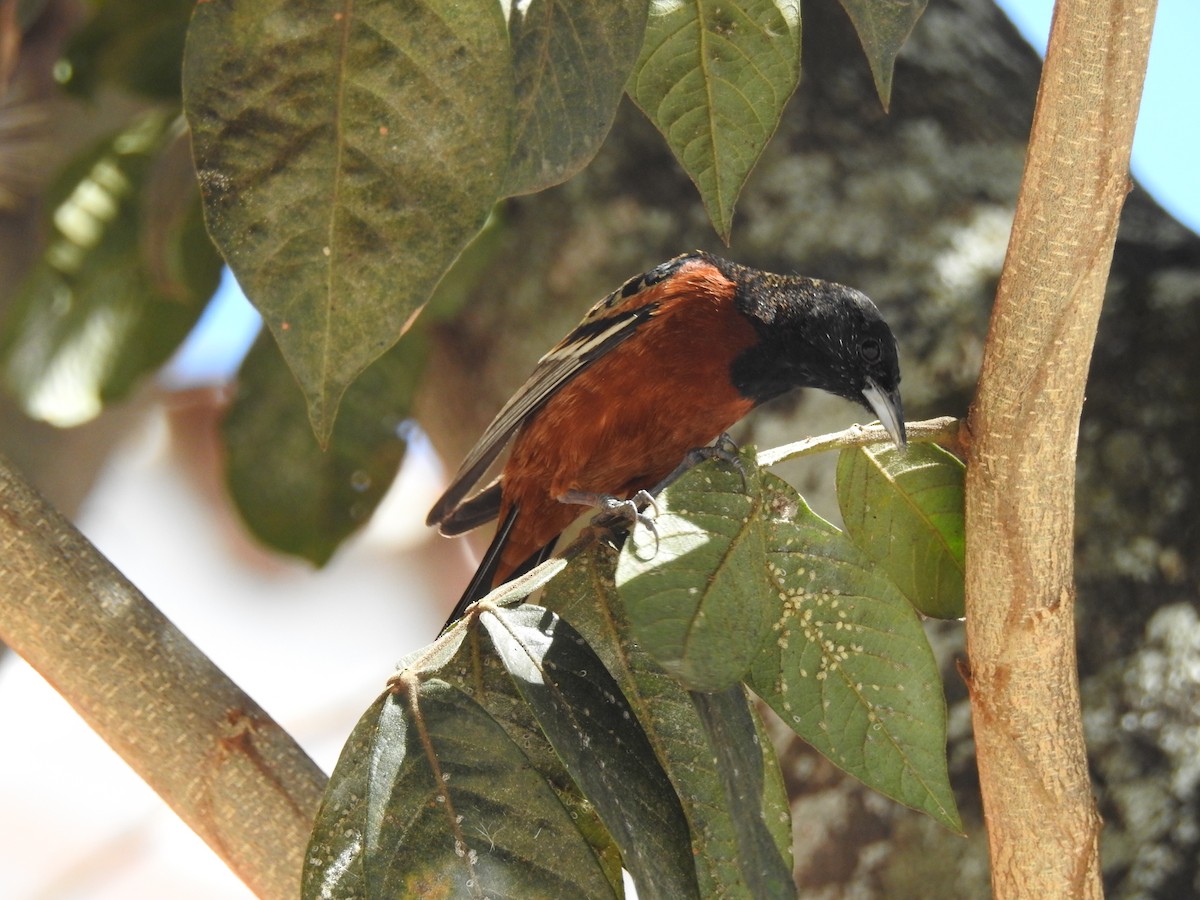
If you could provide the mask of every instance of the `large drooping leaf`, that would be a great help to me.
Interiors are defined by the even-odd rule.
[[[938,669],[918,617],[884,570],[856,548],[847,536],[812,513],[792,488],[774,476],[759,474],[752,454],[743,454],[742,462],[756,515],[746,520],[735,495],[742,491],[738,474],[711,464],[696,467],[665,493],[657,523],[661,538],[654,558],[640,560],[627,546],[618,564],[616,579],[639,645],[671,670],[685,660],[689,679],[705,660],[724,677],[733,668],[721,656],[738,658],[750,639],[756,655],[746,681],[790,726],[836,764],[883,793],[926,812],[952,828],[959,828],[945,763],[945,706]],[[760,615],[770,616],[765,637],[756,626]],[[644,603],[644,623],[633,617],[633,606]],[[651,537],[642,536],[640,553],[655,547]],[[687,516],[680,514],[680,488],[687,497]],[[745,551],[751,530],[757,547],[753,554]],[[638,579],[621,577],[627,566]],[[710,610],[729,610],[710,620]]]
[[[781,883],[791,890],[790,861],[791,834],[787,798],[771,745],[755,727],[739,728],[722,736],[726,746],[714,748],[691,696],[641,649],[633,639],[613,579],[617,553],[605,544],[593,542],[572,547],[570,566],[548,586],[540,601],[560,613],[575,626],[599,655],[635,711],[658,758],[673,784],[688,820],[697,879],[702,897],[750,898],[770,895]],[[741,788],[740,796],[730,796],[723,786],[729,773],[721,770],[720,753],[740,755],[743,768],[735,776]],[[764,829],[772,838],[777,858],[762,866],[763,860],[745,852],[744,842],[749,839],[761,850]],[[757,770],[746,761],[758,753]],[[743,723],[746,719],[736,708],[734,718]],[[755,721],[756,715],[745,705],[745,714]]]
[[[305,857],[302,893],[303,898],[480,897],[484,896],[609,898],[618,896],[587,841],[579,833],[571,812],[500,724],[464,692],[427,673],[415,674],[377,700],[357,724],[331,777]]]
[[[219,282],[221,262],[203,228],[194,178],[176,163],[188,160],[182,124],[163,112],[140,117],[81,156],[64,171],[50,191],[51,230],[46,249],[19,290],[3,327],[0,357],[4,380],[29,415],[66,427],[96,416],[105,402],[123,397],[142,377],[158,368],[179,345],[199,316]]]
[[[512,46],[516,99],[512,154],[503,190],[504,195],[529,193],[564,181],[589,162],[608,133],[644,35],[647,10],[646,0],[592,0],[583,4],[572,0],[534,0],[511,5],[509,30]]]
[[[854,25],[868,60],[879,96],[885,109],[889,108],[895,59],[927,5],[929,0],[840,0]]]
[[[813,513],[789,485],[771,475],[764,478],[765,504],[779,513],[765,536],[774,594],[782,599],[783,613],[750,672],[749,685],[794,730],[837,765],[880,792],[929,815],[954,830],[962,829],[949,784],[945,756],[946,724],[945,703],[937,665],[915,611],[881,570],[858,550],[845,535]]]
[[[212,0],[196,5],[184,58],[184,96],[209,230],[251,300],[261,312],[305,394],[313,427],[322,442],[329,437],[339,401],[349,383],[397,340],[445,270],[480,227],[498,196],[508,166],[513,98],[513,72],[503,13],[492,0],[312,4],[293,0]]]
[[[692,690],[721,691],[743,678],[775,619],[777,600],[768,588],[760,502],[758,472],[750,456],[745,456],[746,490],[740,472],[727,462],[695,466],[660,496],[653,532],[640,528],[622,550],[616,573],[616,584],[637,640],[658,663]]]
[[[223,425],[227,481],[240,514],[257,538],[275,549],[324,565],[344,540],[367,522],[393,481],[406,449],[404,420],[409,416],[427,355],[426,337],[419,324],[369,368],[347,391],[331,440],[322,449],[313,435],[301,394],[271,338],[260,338],[238,373],[237,394]],[[498,249],[498,229],[488,226],[470,243],[436,288],[424,315],[447,315],[473,287]]]
[[[964,495],[964,467],[955,457],[931,443],[911,444],[904,453],[889,445],[875,445],[841,452],[837,470],[838,498],[847,534],[866,555],[881,566],[904,596],[923,614],[941,618],[961,618],[964,614]]]
[[[799,81],[801,44],[800,11],[798,0],[682,0],[652,4],[642,52],[626,90],[664,136],[676,158],[696,184],[717,233],[728,243],[735,203],[748,176],[776,128],[783,109]]]
[[[244,521],[259,540],[275,549],[324,565],[344,539],[364,525],[393,481],[407,447],[399,427],[408,414],[425,358],[423,334],[413,334],[370,366],[347,392],[331,440],[323,449],[314,437],[301,395],[271,338],[261,335],[239,371],[237,394],[221,429],[226,449],[226,476],[232,496]]]
[[[489,639],[491,653],[498,655],[555,751],[612,836],[642,898],[673,898],[694,896],[697,890],[687,823],[677,797],[620,689],[594,652],[568,623],[539,607],[528,606],[484,612],[479,620]]]

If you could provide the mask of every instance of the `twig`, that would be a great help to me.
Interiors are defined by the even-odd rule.
[[[808,438],[793,443],[762,451],[758,454],[757,461],[761,467],[769,467],[799,457],[825,452],[882,443],[889,443],[893,440],[881,424],[855,425],[842,431]],[[957,451],[959,441],[960,421],[952,417],[942,417],[908,424],[906,429],[908,440],[912,442],[935,442]]]

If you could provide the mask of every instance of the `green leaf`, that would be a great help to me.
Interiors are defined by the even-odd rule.
[[[633,708],[659,760],[674,785],[690,827],[694,863],[702,897],[752,898],[765,889],[761,869],[748,870],[738,833],[764,826],[770,831],[783,869],[790,872],[791,828],[787,798],[772,747],[758,728],[759,774],[744,769],[738,776],[744,797],[731,800],[723,786],[724,777],[691,696],[633,640],[614,582],[617,551],[597,541],[581,541],[566,552],[572,558],[567,568],[543,593],[541,602],[566,617],[595,650]],[[741,741],[753,739],[752,728],[740,736]]]
[[[840,0],[858,34],[869,63],[878,93],[885,110],[889,108],[895,59],[927,5],[929,0]]]
[[[99,413],[104,403],[122,398],[142,377],[160,367],[192,328],[219,282],[221,262],[202,228],[195,180],[179,168],[179,159],[187,161],[187,145],[183,128],[168,115],[156,112],[140,117],[71,163],[50,190],[51,232],[46,249],[19,290],[1,332],[0,359],[4,381],[29,415],[62,426],[78,425]]]
[[[580,835],[591,847],[607,878],[612,892],[618,896],[623,894],[622,862],[620,851],[592,805],[584,796],[543,732],[530,706],[488,640],[484,628],[474,623],[463,627],[467,637],[450,663],[439,667],[437,674],[479,704],[505,731],[513,742],[520,747],[531,765],[552,789],[566,808]],[[554,848],[539,848],[539,852],[557,853]],[[478,831],[491,832],[486,824]]]
[[[63,55],[70,72],[65,87],[77,95],[91,97],[104,85],[116,85],[154,99],[171,101],[178,106],[181,91],[180,70],[186,35],[195,0],[102,0],[91,4],[96,11],[85,25],[71,37]]]
[[[571,814],[507,731],[468,695],[426,672],[410,672],[364,714],[343,750],[322,803],[306,855],[301,896],[311,898],[508,896],[537,898],[617,896],[588,844],[579,834]]]
[[[513,3],[509,24],[515,74],[516,102],[513,149],[503,193],[509,195],[534,192],[566,180],[591,160],[611,127],[623,90],[642,44],[647,13],[645,0],[593,0],[584,4],[567,0],[535,0],[527,4]]]
[[[480,619],[493,647],[564,765],[607,827],[642,898],[673,898],[694,896],[697,891],[687,824],[680,803],[617,684],[580,635],[563,620],[538,607],[527,605],[511,609],[499,608],[482,613]]]
[[[753,667],[748,684],[795,731],[838,766],[880,792],[929,815],[956,832],[962,829],[947,776],[945,704],[937,666],[917,615],[884,574],[837,529],[814,514],[790,486],[771,475],[764,479],[768,506],[779,513],[767,535],[769,564],[776,594],[783,599],[783,614]]]
[[[346,538],[366,522],[393,481],[407,446],[397,430],[408,413],[425,359],[426,346],[422,334],[414,333],[370,367],[347,393],[330,445],[320,448],[309,425],[302,398],[273,341],[261,336],[244,361],[238,379],[238,394],[225,419],[222,433],[226,449],[226,476],[233,499],[252,533],[270,547],[323,565]]]
[[[289,0],[212,0],[196,5],[184,59],[184,95],[209,228],[240,283],[274,335],[306,398],[313,427],[322,443],[329,438],[340,399],[349,383],[398,339],[446,269],[484,222],[499,193],[509,157],[514,75],[501,7],[489,0],[317,5]]]
[[[880,565],[904,596],[923,614],[940,618],[961,618],[964,614],[964,467],[955,457],[933,444],[912,444],[904,453],[884,444],[844,451],[838,456],[837,481],[839,504],[849,537],[868,557]]]
[[[735,203],[749,175],[777,126],[784,107],[797,86],[800,72],[801,32],[799,3],[794,0],[687,0],[652,4],[641,56],[626,90],[664,136],[674,155],[697,186],[715,229],[728,244]]]
[[[764,807],[763,752],[760,743],[761,738],[743,686],[739,684],[720,692],[710,694],[695,692],[691,695],[703,725],[709,749],[716,757],[726,806],[730,809],[740,874],[751,895],[756,898],[795,898],[795,888],[791,867],[777,846]]]
[[[313,436],[301,394],[273,342],[261,338],[239,373],[238,394],[225,421],[226,473],[234,500],[252,532],[267,545],[323,565],[345,539],[367,521],[391,484],[405,452],[404,440],[397,440],[396,430],[410,414],[429,349],[421,325],[451,314],[484,274],[501,245],[499,220],[494,216],[463,252],[435,289],[421,323],[368,370],[347,392],[332,441],[322,450]]]
[[[622,550],[616,573],[616,584],[638,642],[666,669],[691,690],[718,691],[733,685],[744,676],[775,620],[778,601],[767,579],[759,492],[760,476],[751,454],[741,456],[747,484],[744,491],[740,473],[727,463],[715,462],[695,466],[661,495],[654,521],[657,537],[640,528]]]

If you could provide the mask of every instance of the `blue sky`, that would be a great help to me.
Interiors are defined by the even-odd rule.
[[[1159,0],[1148,73],[1133,152],[1133,173],[1166,209],[1195,231],[1200,231],[1200,82],[1197,76],[1196,45],[1200,38],[1200,0]],[[166,374],[167,384],[209,383],[231,377],[258,328],[258,318],[227,271],[216,298]],[[1035,48],[1044,53],[1053,5],[1052,0],[997,0]]]
[[[1159,0],[1148,71],[1134,144],[1132,167],[1135,176],[1167,210],[1195,231],[1200,231],[1200,82],[1196,48],[1200,37],[1200,2],[1196,0]],[[1044,54],[1053,6],[1052,0],[997,0],[1034,47]]]

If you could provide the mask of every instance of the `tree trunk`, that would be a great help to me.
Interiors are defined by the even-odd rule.
[[[1075,648],[1074,518],[1076,446],[1086,378],[1128,180],[1128,166],[1155,11],[1155,0],[1058,0],[1044,69],[1026,167],[970,420],[971,441],[967,456],[967,641],[973,718],[995,897],[1100,897],[1099,820],[1092,796],[1082,727]]]

